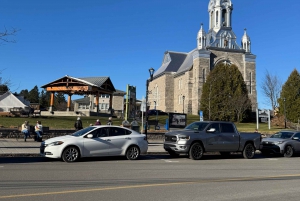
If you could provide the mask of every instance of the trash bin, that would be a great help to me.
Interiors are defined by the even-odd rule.
[[[135,131],[140,133],[140,126],[131,126],[131,129]]]

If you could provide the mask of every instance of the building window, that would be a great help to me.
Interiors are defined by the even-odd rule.
[[[182,96],[183,95],[179,95],[178,98],[179,102],[179,106],[181,104]]]
[[[249,93],[252,94],[252,72],[250,72],[249,79]]]
[[[203,81],[204,84],[206,82],[206,78],[205,69],[201,70],[203,71],[202,74],[203,72],[202,76],[204,77],[202,77]]]

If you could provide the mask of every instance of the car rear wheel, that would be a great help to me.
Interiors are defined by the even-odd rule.
[[[136,146],[132,146],[128,148],[126,152],[126,158],[129,160],[136,160],[140,155],[140,151],[138,147]]]
[[[289,146],[286,147],[284,153],[284,157],[292,157],[294,153],[293,147],[289,145]]]
[[[68,162],[74,162],[78,160],[80,153],[79,155],[79,151],[78,148],[77,148],[73,146],[69,146],[71,147],[67,147],[63,152],[62,157],[63,161],[70,163]]]
[[[189,151],[189,157],[194,160],[200,160],[202,158],[204,150],[203,149],[202,145],[199,143],[194,143],[191,147]]]
[[[254,157],[255,153],[255,146],[254,148],[253,144],[249,143],[244,147],[243,153],[243,157],[247,159],[252,159]]]

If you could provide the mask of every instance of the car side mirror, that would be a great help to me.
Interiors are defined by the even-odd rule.
[[[299,137],[294,137],[291,139],[295,140],[299,140]]]
[[[93,134],[88,134],[87,137],[88,138],[90,139],[93,138]]]
[[[214,128],[209,128],[211,129],[207,130],[208,133],[212,133],[216,132],[216,129]]]

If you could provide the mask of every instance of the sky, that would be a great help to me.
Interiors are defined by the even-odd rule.
[[[137,87],[137,99],[142,99],[146,94],[146,80],[149,76],[148,69],[152,67],[156,70],[160,68],[165,51],[189,52],[197,46],[196,38],[202,22],[206,32],[208,32],[209,17],[208,12],[208,0],[83,0],[0,0],[0,32],[6,29],[15,28],[20,30],[15,36],[8,38],[18,41],[14,43],[0,43],[0,76],[4,80],[11,80],[10,90],[15,93],[25,89],[31,90],[36,86],[40,87],[66,75],[74,77],[98,77],[109,76],[116,89],[126,91],[127,84]],[[276,76],[284,83],[295,68],[299,71],[300,42],[299,38],[300,26],[300,14],[299,10],[300,1],[294,0],[232,0],[234,7],[232,19],[232,28],[237,37],[238,44],[240,44],[245,28],[251,39],[251,52],[256,56],[258,104],[260,108],[269,109],[271,107],[262,93],[261,85],[267,71]]]

